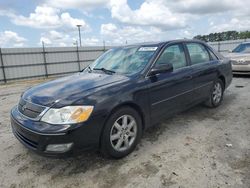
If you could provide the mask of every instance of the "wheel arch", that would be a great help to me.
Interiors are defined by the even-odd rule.
[[[223,83],[223,90],[225,90],[226,85],[226,81],[224,76],[222,74],[218,76],[218,80],[219,78]]]
[[[104,125],[102,128],[100,137],[99,142],[99,146],[101,146],[101,142],[103,133],[106,123],[111,115],[113,114],[113,112],[121,108],[125,107],[129,107],[137,111],[141,118],[142,124],[142,128],[144,131],[146,127],[145,122],[146,124],[145,115],[142,110],[140,106],[137,104],[133,102],[130,101],[124,102],[119,104],[112,108],[112,109],[107,116],[105,120]]]
[[[134,103],[135,102],[127,101],[129,102],[124,102],[120,104],[119,104],[113,108],[109,114],[107,120],[113,112],[120,108],[122,108],[127,106],[137,111],[140,116],[142,121],[142,126],[144,130],[145,126],[145,116],[141,108],[138,104]]]

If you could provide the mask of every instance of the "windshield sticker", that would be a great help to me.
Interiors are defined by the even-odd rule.
[[[138,52],[139,51],[156,51],[158,47],[143,47],[139,48]]]

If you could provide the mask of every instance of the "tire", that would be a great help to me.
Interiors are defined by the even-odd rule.
[[[118,159],[124,157],[133,151],[140,140],[140,139],[142,135],[142,121],[140,116],[137,111],[132,108],[126,106],[121,108],[120,108],[112,114],[111,115],[108,119],[106,123],[102,134],[101,141],[101,153],[106,157],[110,157]]]
[[[221,79],[219,79],[215,81],[211,90],[211,92],[209,98],[205,103],[205,105],[211,108],[215,108],[219,106],[222,103],[224,95],[224,85]]]

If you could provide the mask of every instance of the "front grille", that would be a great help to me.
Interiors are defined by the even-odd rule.
[[[27,138],[17,131],[14,131],[15,134],[18,138],[31,147],[35,149],[37,149],[38,145],[38,143],[31,140]]]
[[[250,61],[249,60],[245,61],[241,60],[236,60],[238,61],[234,61],[233,64],[238,65],[249,65],[250,63]]]
[[[31,103],[26,101],[21,98],[18,105],[18,109],[20,113],[30,118],[36,118],[44,111],[46,107],[39,105]]]

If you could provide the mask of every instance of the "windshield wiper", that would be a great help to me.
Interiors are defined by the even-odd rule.
[[[93,68],[93,70],[100,70],[108,74],[112,74],[117,73],[115,71],[106,69],[104,68]]]

